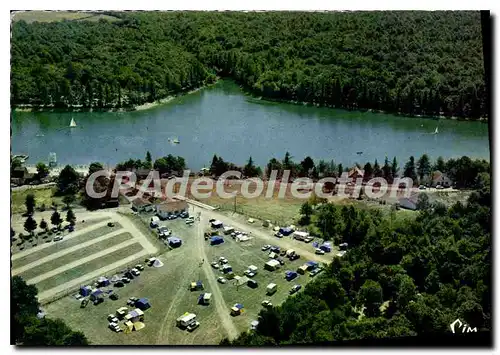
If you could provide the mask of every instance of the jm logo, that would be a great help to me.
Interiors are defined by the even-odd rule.
[[[461,322],[460,319],[456,319],[453,323],[450,324],[450,326],[452,333],[455,333],[459,331],[459,329],[462,329],[462,333],[466,333],[477,332],[477,327],[472,328],[468,325]],[[457,325],[458,323],[458,327],[456,327]]]

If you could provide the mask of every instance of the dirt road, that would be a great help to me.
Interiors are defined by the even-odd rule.
[[[222,322],[222,324],[227,333],[229,339],[234,339],[239,334],[229,314],[229,309],[226,302],[225,302],[221,291],[213,273],[205,252],[204,233],[203,226],[208,225],[208,219],[202,212],[200,220],[197,224],[198,232],[196,238],[196,247],[195,249],[199,256],[198,260],[200,261],[204,260],[201,266],[204,272],[209,285],[211,293],[213,293],[216,309],[217,312]],[[199,208],[196,212],[201,211]]]
[[[285,238],[280,239],[273,236],[248,224],[242,223],[216,211],[198,209],[198,211],[202,211],[202,216],[206,217],[206,221],[199,224],[208,225],[208,219],[216,219],[243,231],[251,232],[251,236],[258,238],[272,245],[278,246],[282,248],[295,250],[298,254],[307,259],[323,263],[331,263],[332,255],[318,255],[312,252],[313,249],[311,244],[307,244],[293,241]]]

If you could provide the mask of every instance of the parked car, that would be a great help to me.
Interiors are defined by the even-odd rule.
[[[57,236],[53,239],[54,241],[55,242],[63,240],[63,236],[59,235]]]
[[[188,332],[191,332],[198,328],[200,325],[201,324],[197,321],[195,322],[194,322],[188,325],[187,328]]]
[[[93,302],[94,305],[97,305],[104,302],[104,298],[98,297],[100,298],[96,298]]]
[[[304,242],[307,243],[309,243],[314,240],[314,237],[309,236],[309,237],[304,238]]]
[[[107,225],[109,227],[113,227],[116,225],[112,222],[108,222]]]
[[[111,323],[118,323],[119,319],[118,321],[118,317],[117,319],[116,316],[112,314],[110,314],[107,316],[107,320]]]
[[[137,264],[135,267],[137,270],[142,271],[144,270],[144,266],[141,264]]]
[[[219,283],[224,284],[227,282],[227,281],[228,280],[223,277],[218,277],[217,280]]]
[[[272,307],[272,303],[268,300],[265,300],[261,302],[262,306],[269,308]]]
[[[244,276],[245,275],[251,278],[255,276],[255,273],[251,272],[253,271],[247,270],[244,272]]]
[[[108,297],[112,300],[117,300],[119,299],[119,295],[115,293],[113,293]]]
[[[437,185],[436,188],[437,189],[443,189],[445,188],[441,185]]]
[[[309,275],[311,276],[309,277],[313,277],[315,276],[319,273],[323,271],[323,269],[321,268],[317,268],[313,270],[312,270]]]
[[[426,190],[426,186],[422,185],[420,185],[419,188],[421,190]]]
[[[322,255],[326,254],[325,253],[324,250],[317,248],[315,250],[315,254]]]
[[[281,232],[277,232],[273,235],[278,238],[283,238],[283,234],[279,233]]]
[[[219,264],[216,262],[212,262],[211,265],[214,269],[218,269],[219,268]]]
[[[262,251],[266,251],[272,247],[269,245],[264,245],[261,249]]]
[[[283,259],[282,258],[278,258],[277,261],[281,264],[279,265],[284,265],[285,263]]]
[[[130,279],[126,277],[122,277],[121,281],[124,283],[130,283]]]
[[[295,253],[291,255],[290,255],[289,259],[292,261],[296,260],[300,258],[300,255]]]
[[[302,287],[301,285],[294,285],[289,292],[291,294],[293,294],[299,291]]]
[[[132,270],[131,268],[131,272],[134,276],[138,276],[140,275],[140,271],[134,268]]]

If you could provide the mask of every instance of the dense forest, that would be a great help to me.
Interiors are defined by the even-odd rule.
[[[480,12],[397,12],[343,12],[331,13],[265,12],[248,13],[224,12],[125,12],[111,13],[118,21],[68,21],[44,23],[17,21],[12,25],[11,70],[11,102],[13,106],[27,104],[38,106],[112,108],[129,107],[156,100],[213,82],[219,76],[233,78],[253,94],[270,99],[312,103],[318,105],[351,109],[372,109],[412,115],[444,115],[476,119],[487,116],[480,19]]]
[[[450,324],[458,318],[479,332],[491,330],[491,201],[489,182],[471,195],[466,204],[458,202],[449,208],[440,203],[429,204],[422,209],[414,219],[402,219],[383,217],[379,210],[369,210],[329,204],[314,204],[312,218],[324,218],[337,222],[331,230],[337,242],[347,242],[349,246],[348,253],[341,258],[334,258],[333,262],[298,294],[289,298],[281,305],[262,310],[259,315],[259,323],[255,331],[243,333],[237,338],[231,341],[224,339],[222,345],[247,346],[332,343],[342,341],[421,336],[429,336],[450,333]]]

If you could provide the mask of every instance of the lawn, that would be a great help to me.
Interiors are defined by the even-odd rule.
[[[89,305],[84,309],[79,309],[79,302],[69,295],[45,306],[48,317],[61,318],[74,329],[82,331],[93,344],[138,345],[168,344],[173,345],[217,345],[227,334],[216,311],[215,300],[208,306],[197,305],[197,299],[201,291],[191,292],[187,289],[191,281],[202,280],[205,286],[205,292],[211,292],[208,281],[199,263],[197,253],[193,251],[197,237],[197,225],[188,227],[183,219],[160,222],[173,231],[173,235],[180,237],[183,243],[180,248],[173,249],[158,257],[166,264],[160,268],[146,267],[139,277],[123,288],[115,289],[121,298],[116,301],[107,300],[98,306]],[[284,278],[284,270],[295,270],[306,261],[302,258],[293,262],[286,260],[286,264],[278,271],[272,272],[263,269],[263,264],[268,260],[267,253],[260,250],[264,243],[254,240],[242,243],[238,243],[226,236],[224,244],[217,246],[209,246],[207,241],[205,246],[208,262],[222,255],[226,257],[237,275],[241,275],[251,263],[259,268],[258,274],[253,278],[260,284],[258,288],[252,289],[245,285],[236,288],[235,284],[228,283],[219,285],[225,301],[227,312],[234,303],[242,303],[245,307],[245,311],[242,315],[231,318],[239,332],[248,330],[251,321],[255,320],[260,309],[262,300],[267,299],[277,305],[287,298],[289,289],[295,284],[304,284],[313,279],[308,274],[299,276],[295,281],[287,282]],[[145,328],[138,332],[116,334],[107,329],[106,315],[114,312],[120,307],[125,305],[127,299],[132,296],[148,298],[153,308],[145,312]],[[176,328],[175,319],[186,312],[195,313],[201,326],[192,333]],[[278,284],[278,291],[270,297],[266,296],[265,288],[270,281]],[[210,277],[216,278],[221,275],[217,270],[211,270]],[[147,222],[148,218],[142,217]]]
[[[60,11],[26,11],[24,12],[16,13],[14,17],[14,21],[18,21],[23,20],[29,23],[37,21],[38,22],[54,22],[66,20],[84,21],[97,21],[101,19],[105,19],[111,21],[115,21],[119,19],[112,16],[95,13],[86,12]]]
[[[46,248],[32,253],[21,258],[17,259],[12,262],[12,268],[14,269],[26,265],[49,255],[82,243],[93,239],[117,230],[121,229],[122,227],[119,223],[115,223],[114,227],[105,226],[92,230],[87,233],[81,235],[74,238],[57,242]],[[39,244],[45,243],[46,238],[44,240],[40,235],[39,240]],[[68,234],[69,237],[72,234]]]
[[[11,192],[11,202],[12,214],[21,213],[26,213],[25,202],[27,194],[33,194],[35,198],[36,203],[36,207],[39,208],[44,204],[47,210],[52,204],[54,202],[58,205],[63,205],[62,201],[62,197],[53,196],[57,189],[57,187],[50,186],[45,188],[37,188],[21,190],[15,190]]]
[[[132,255],[142,250],[140,243],[135,243],[125,247],[99,258],[95,259],[88,263],[83,264],[44,280],[36,284],[39,293],[70,281],[73,279],[83,276],[86,274],[110,264],[114,262]]]
[[[123,242],[132,238],[131,233],[123,233],[105,240],[75,251],[53,260],[51,260],[19,274],[24,280],[29,280],[37,276],[75,261],[89,256]]]

